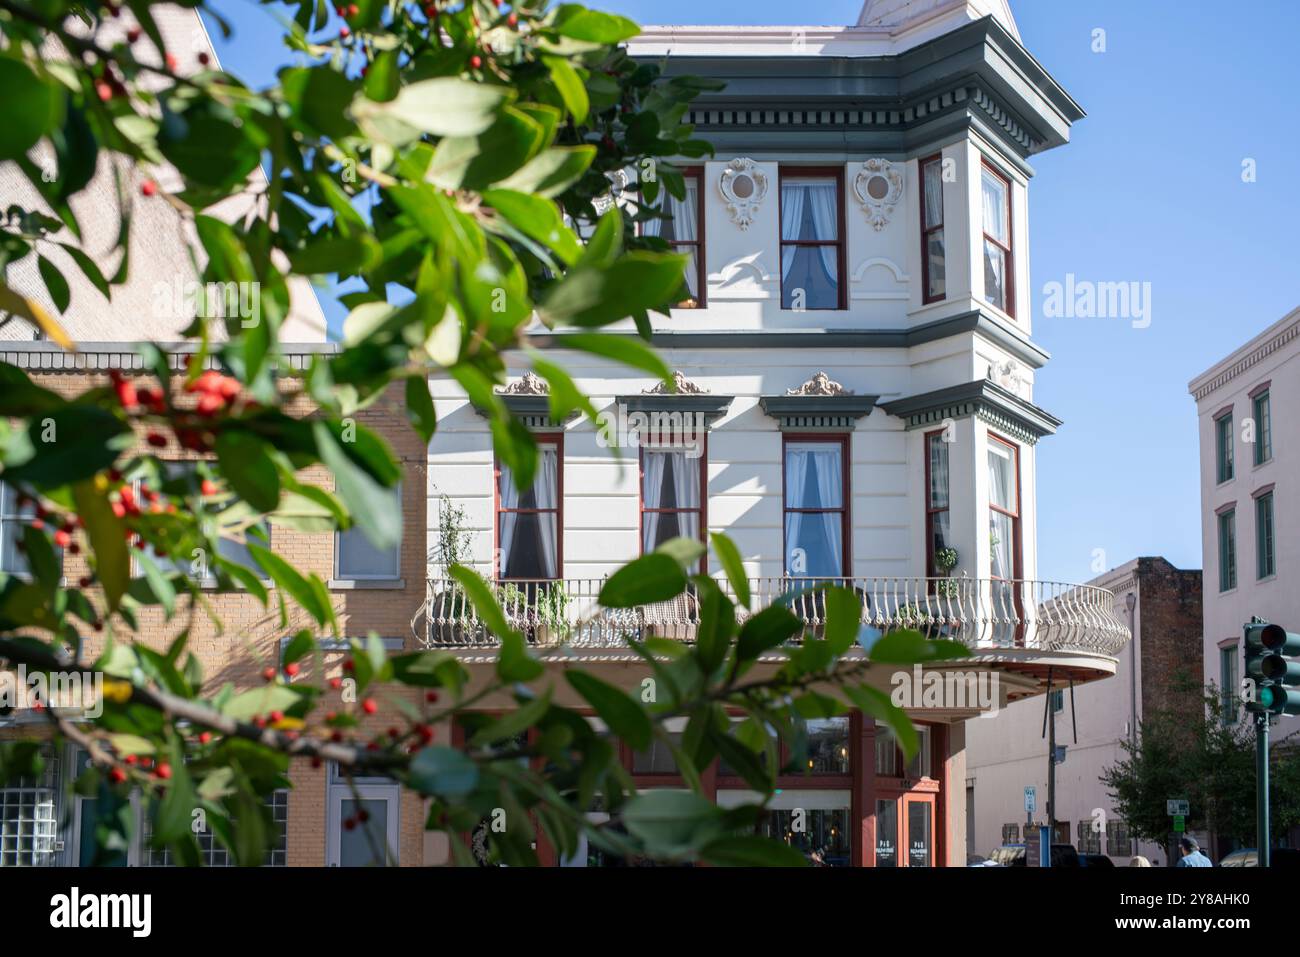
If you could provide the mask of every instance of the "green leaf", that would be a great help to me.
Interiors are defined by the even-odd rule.
[[[495,210],[525,235],[541,243],[557,254],[567,266],[577,262],[582,253],[582,247],[573,231],[565,224],[555,203],[545,198],[505,189],[490,189],[483,194],[483,202]]]
[[[447,572],[465,591],[478,616],[493,634],[500,636],[512,631],[503,611],[485,580],[471,569],[461,565],[452,565]]]
[[[328,602],[322,603],[318,592],[307,579],[285,560],[253,540],[247,542],[248,549],[254,560],[261,566],[280,589],[288,594],[322,626],[333,619],[333,611]]]
[[[379,263],[382,258],[382,250],[378,242],[367,233],[348,236],[328,236],[318,239],[299,250],[290,253],[289,260],[294,272],[303,275],[319,275],[330,274],[349,275],[367,271]]]
[[[175,604],[175,590],[171,583],[163,574],[156,562],[142,549],[137,555],[136,559],[154,596],[163,607],[166,616],[169,620],[174,612]]]
[[[20,159],[41,137],[62,123],[65,98],[58,85],[38,77],[28,65],[11,55],[0,56],[0,89],[4,90],[6,105],[4,122],[0,124],[0,160]]]
[[[669,789],[656,789],[640,793],[625,805],[622,817],[629,834],[643,842],[650,853],[663,856],[683,856],[702,848],[718,838],[723,827],[723,813],[713,803],[693,792]]]
[[[437,418],[428,382],[423,376],[412,376],[406,380],[406,411],[408,419],[426,445],[430,442],[436,430]]]
[[[665,307],[679,300],[685,277],[685,256],[676,254],[635,251],[627,254],[606,268],[580,267],[571,271],[543,300],[542,310],[555,320],[582,327],[599,327],[622,320],[640,310]]]
[[[590,333],[567,333],[562,338],[556,337],[566,347],[611,359],[647,372],[664,381],[671,381],[672,375],[660,355],[642,342],[630,337]]]
[[[856,641],[861,625],[862,604],[858,595],[850,589],[842,587],[828,587],[824,593],[826,616],[824,639],[830,646],[832,651],[836,656],[843,655]]]
[[[721,838],[706,845],[701,852],[705,861],[717,866],[742,867],[810,867],[810,861],[797,848],[779,841],[756,835],[736,835]]]
[[[279,504],[281,492],[280,474],[270,454],[271,448],[265,441],[248,432],[227,430],[218,434],[215,449],[222,474],[239,496],[259,512],[273,512]]]
[[[366,471],[359,467],[343,449],[333,433],[324,422],[316,421],[311,427],[321,462],[334,473],[337,494],[347,506],[350,513],[371,543],[381,549],[395,546],[400,540],[402,519],[400,506],[391,490],[380,484]],[[362,434],[358,427],[357,436]]]
[[[607,608],[627,608],[671,599],[684,591],[687,583],[686,575],[679,563],[667,555],[657,552],[644,555],[625,565],[614,573],[602,586],[599,596],[600,604]]]
[[[282,664],[288,664],[298,661],[315,648],[315,641],[311,630],[304,629],[297,632],[285,647],[282,657]]]
[[[747,619],[741,627],[737,649],[737,659],[742,662],[755,660],[764,652],[783,643],[801,632],[804,626],[802,620],[782,605],[771,605]]]
[[[583,671],[566,670],[565,677],[569,683],[592,707],[613,733],[639,751],[647,750],[652,742],[653,728],[649,717],[641,706],[622,690]]]
[[[732,587],[737,599],[737,603],[743,608],[748,609],[751,601],[751,596],[748,577],[739,551],[732,540],[723,533],[711,532],[710,537],[716,555]]]
[[[543,56],[543,61],[549,70],[552,81],[576,123],[581,124],[586,121],[590,105],[586,89],[581,78],[567,59],[557,56]]]
[[[730,735],[710,726],[707,732],[723,761],[736,772],[755,790],[762,794],[768,794],[773,786],[772,776],[764,766],[757,753],[746,746]]]
[[[425,179],[443,188],[482,190],[509,177],[527,164],[543,146],[544,127],[524,111],[508,107],[503,109],[491,127],[476,137],[445,137],[437,146]]]
[[[479,773],[477,765],[461,751],[445,746],[431,746],[421,749],[412,759],[409,766],[409,781],[412,788],[422,794],[434,795],[449,800],[460,800],[472,793],[478,785]]]
[[[864,714],[886,723],[894,733],[907,760],[911,759],[919,750],[919,740],[916,730],[907,714],[893,703],[888,695],[882,691],[873,687],[864,685],[860,686],[846,685],[841,690],[850,702]]]
[[[700,622],[697,632],[697,654],[700,666],[705,674],[711,674],[725,659],[735,627],[735,607],[710,578],[699,579],[699,590],[702,596]]]
[[[474,82],[456,77],[439,77],[415,82],[403,87],[395,98],[380,104],[359,96],[352,109],[368,135],[383,141],[398,143],[409,142],[418,137],[407,132],[432,134],[436,136],[475,136],[490,128],[498,110],[512,94],[508,89]]]
[[[220,708],[221,714],[239,721],[248,721],[260,715],[266,715],[273,711],[286,711],[301,701],[301,696],[293,690],[283,685],[269,684],[263,687],[251,689],[236,695],[224,703]]]
[[[500,188],[539,195],[548,198],[556,197],[563,192],[588,170],[596,155],[595,146],[551,147],[531,160],[515,173],[499,183]]]
[[[0,415],[20,417],[30,416],[57,409],[68,404],[66,400],[56,393],[34,383],[22,369],[7,363],[0,362]]]
[[[497,674],[501,681],[508,683],[532,681],[541,676],[544,671],[543,664],[530,654],[523,636],[517,631],[510,630],[497,634],[501,641],[501,646],[496,665]]]
[[[869,648],[870,660],[888,664],[910,664],[967,657],[971,654],[970,649],[959,642],[948,640],[928,640],[918,631],[911,629],[898,629],[889,632],[875,641]]]
[[[70,301],[70,290],[66,279],[58,268],[49,260],[43,256],[38,255],[38,269],[56,309],[61,313],[66,312]]]
[[[114,414],[104,409],[86,405],[67,405],[44,416],[31,418],[27,432],[35,456],[22,463],[12,463],[5,473],[6,480],[13,483],[28,482],[40,488],[56,487],[86,479],[113,464],[121,452],[130,447],[134,438],[126,424]]]
[[[552,28],[561,35],[579,40],[608,45],[617,44],[640,34],[640,27],[634,22],[624,17],[594,10],[575,4],[562,4],[556,8]]]

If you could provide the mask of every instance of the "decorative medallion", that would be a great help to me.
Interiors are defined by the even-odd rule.
[[[526,371],[521,378],[502,389],[498,390],[499,395],[521,395],[542,396],[549,395],[549,385],[532,371]]]
[[[994,383],[1023,398],[1027,392],[1028,378],[1022,374],[1019,364],[1013,358],[1001,363],[990,363],[986,378]]]
[[[841,384],[833,380],[823,371],[819,371],[806,382],[795,389],[786,389],[785,396],[846,396],[854,394],[852,390],[848,390]]]
[[[854,179],[853,188],[870,224],[879,232],[888,223],[903,192],[904,180],[899,166],[883,158],[872,158],[865,161]]]
[[[681,370],[675,370],[672,376],[675,389],[670,391],[666,383],[661,381],[651,388],[643,389],[641,393],[649,395],[702,395],[707,394],[707,390],[687,380]]]
[[[768,192],[768,177],[750,158],[734,158],[722,172],[719,181],[719,188],[734,223],[743,230],[747,230]]]

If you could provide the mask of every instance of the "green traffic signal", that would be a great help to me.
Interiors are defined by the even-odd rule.
[[[1300,714],[1300,690],[1288,690],[1286,686],[1300,686],[1300,660],[1292,660],[1300,654],[1300,634],[1290,633],[1278,625],[1255,621],[1244,626],[1244,674],[1255,682],[1255,700],[1246,702],[1246,710],[1274,714]]]

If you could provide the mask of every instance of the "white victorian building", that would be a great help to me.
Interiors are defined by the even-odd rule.
[[[845,580],[864,596],[864,619],[880,626],[914,623],[972,646],[976,670],[999,676],[1002,701],[1041,694],[1047,680],[1085,682],[1110,675],[1129,631],[1107,590],[1036,581],[1035,445],[1061,423],[1034,401],[1035,378],[1049,357],[1032,339],[1027,200],[1033,154],[1064,144],[1083,111],[1022,45],[1004,0],[869,0],[853,27],[647,27],[631,51],[669,72],[725,79],[726,89],[701,96],[686,119],[718,152],[709,162],[686,162],[687,199],[669,202],[659,234],[690,254],[688,302],[653,322],[653,343],[677,375],[674,392],[644,374],[565,348],[565,332],[540,329],[532,340],[591,396],[601,420],[551,421],[544,386],[517,355],[502,391],[543,448],[537,479],[521,494],[494,455],[487,422],[450,379],[431,383],[440,422],[428,453],[431,577],[422,637],[487,666],[490,640],[441,577],[445,545],[463,546],[553,669],[583,656],[629,687],[640,676],[627,633],[692,637],[695,610],[689,598],[616,617],[593,610],[602,578],[672,536],[724,531],[738,545],[761,603],[813,581]],[[964,719],[976,709],[949,704],[914,713],[926,730],[921,755],[904,765],[891,737],[860,715],[811,724],[817,753],[806,774],[783,779],[771,831],[787,834],[783,814],[808,809],[811,833],[791,838],[835,863],[884,866],[962,864],[966,855]],[[642,786],[673,786],[675,770],[665,754],[624,756]],[[721,767],[705,779],[721,804],[744,785]],[[460,508],[456,534],[433,523]],[[816,625],[816,601],[796,606]],[[634,336],[631,320],[614,329]]]

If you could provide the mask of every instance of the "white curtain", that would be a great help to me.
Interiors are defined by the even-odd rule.
[[[664,191],[657,208],[671,217],[670,221],[651,219],[641,224],[642,234],[646,236],[661,237],[671,242],[695,242],[697,238],[698,185],[694,177],[685,180],[685,199],[679,200]],[[696,256],[695,246],[682,250],[688,253],[689,259],[686,265],[686,281],[691,298],[698,298]]]
[[[992,576],[998,578],[1011,578],[1014,571],[1012,556],[1013,521],[1011,517],[990,508],[990,552]],[[1012,463],[1008,454],[996,447],[990,447],[988,454],[989,476],[989,505],[1011,511]]]
[[[502,465],[499,482],[499,501],[500,513],[498,551],[500,558],[500,566],[497,570],[497,574],[506,575],[519,517],[517,512],[504,510],[518,508],[520,495],[511,468]]]
[[[791,240],[800,238],[799,231],[803,220],[806,189],[799,183],[786,182],[781,185],[781,202],[782,214],[781,235],[783,239]],[[796,245],[783,248],[781,268],[783,282],[788,277],[799,249]]]
[[[1006,185],[991,174],[985,169],[982,179],[983,231],[1006,246],[1007,231],[1006,212],[1007,207],[1006,196]]]
[[[788,446],[785,472],[787,505],[792,508],[839,508],[842,503],[842,467],[839,446],[809,443]],[[787,573],[797,575],[842,575],[842,519],[838,512],[787,512],[785,520],[786,544],[790,553],[786,557]],[[814,543],[819,530],[827,549],[826,555],[816,554],[807,546]],[[805,564],[802,569],[792,567],[795,548],[803,548]],[[808,474],[810,467],[817,496],[814,502],[810,493]]]
[[[942,161],[938,161],[925,165],[924,170],[924,200],[925,224],[927,228],[937,225],[942,222],[943,216],[942,183]]]
[[[690,459],[684,451],[674,451],[670,457],[677,507],[685,509],[698,507],[700,502],[699,473],[699,459]],[[687,537],[697,537],[699,533],[696,517],[698,513],[690,512],[678,513],[678,534]]]
[[[930,437],[930,475],[929,508],[948,508],[949,502],[949,486],[950,486],[948,449],[942,435]]]
[[[643,504],[646,509],[661,508],[664,469],[668,455],[662,452],[646,450],[644,455]],[[658,530],[661,513],[646,510],[643,514],[643,551],[648,552],[654,549],[658,541]]]
[[[557,451],[554,446],[542,446],[539,450],[538,472],[534,482],[534,491],[538,508],[555,508],[557,503],[557,476],[558,468]],[[556,525],[556,512],[538,514],[537,522],[543,577],[555,578],[557,574]]]
[[[837,219],[836,186],[834,182],[820,182],[806,187],[809,198],[816,238],[822,240],[829,240],[837,237],[838,224]],[[833,281],[838,282],[837,248],[833,246],[821,246],[819,250],[824,268]]]

